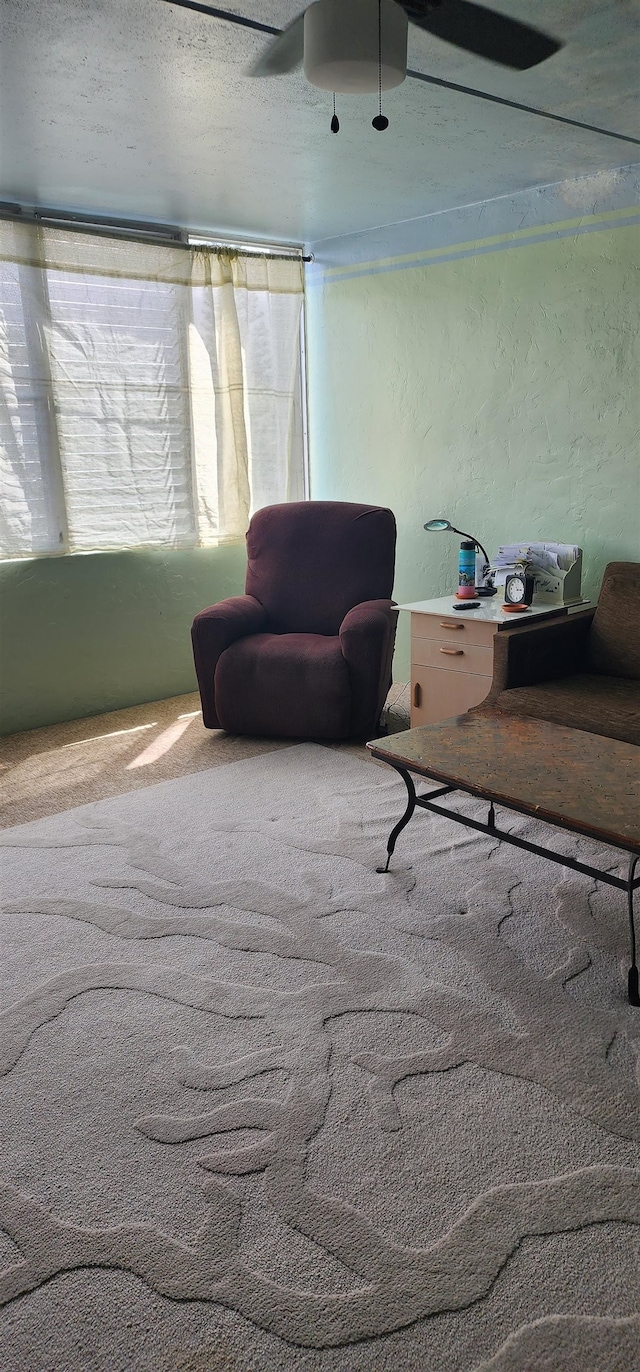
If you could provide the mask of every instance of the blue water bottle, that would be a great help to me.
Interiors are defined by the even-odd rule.
[[[475,582],[476,546],[474,542],[467,540],[463,540],[460,545],[459,558],[459,582],[457,596],[464,599],[475,597]]]

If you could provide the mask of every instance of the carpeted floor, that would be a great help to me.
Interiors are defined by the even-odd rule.
[[[6,1007],[0,1029],[0,1275],[2,1372],[631,1372],[640,1365],[640,1102],[638,1088],[640,1018],[625,1000],[626,918],[621,895],[421,811],[402,836],[389,875],[376,874],[387,834],[404,805],[404,787],[388,770],[348,751],[306,745],[276,749],[4,830],[2,936]],[[555,833],[568,850],[594,861],[595,845]],[[507,821],[523,833],[547,831],[512,814]]]
[[[0,828],[23,823],[79,805],[117,795],[181,776],[291,746],[291,740],[244,738],[204,729],[198,692],[0,738]],[[390,688],[382,721],[389,734],[409,727],[409,686],[400,683]],[[331,746],[364,757],[363,744],[341,743]]]

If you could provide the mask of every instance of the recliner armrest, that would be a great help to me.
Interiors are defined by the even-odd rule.
[[[250,595],[229,598],[203,610],[195,616],[191,629],[195,666],[203,708],[203,721],[206,728],[220,728],[215,708],[214,697],[214,675],[218,660],[224,650],[237,639],[264,631],[267,626],[267,614],[260,602]]]
[[[352,695],[351,736],[368,737],[375,731],[391,681],[391,668],[398,612],[393,601],[382,599],[364,602],[352,608],[344,617],[339,632],[341,649],[348,668]]]
[[[498,632],[494,636],[493,680],[490,692],[479,708],[490,707],[502,691],[516,687],[534,685],[541,682],[575,674],[585,669],[587,641],[594,611],[590,610],[555,619],[520,626]]]

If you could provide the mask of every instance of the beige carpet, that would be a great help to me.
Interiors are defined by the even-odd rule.
[[[26,822],[82,804],[114,796],[188,774],[291,746],[291,740],[243,738],[204,729],[198,693],[194,693],[0,738],[0,828]],[[391,686],[382,721],[391,734],[409,726],[409,686],[402,684]],[[362,745],[348,743],[332,745],[362,757],[365,751]]]
[[[376,875],[387,833],[404,806],[404,788],[389,770],[343,751],[309,746],[282,748],[4,831],[2,839],[4,911],[1,928],[6,1007],[0,1028],[0,1276],[2,1372],[631,1372],[640,1364],[639,1267],[640,1179],[639,1016],[625,1001],[626,920],[621,894],[420,812],[401,838],[390,874]],[[591,862],[603,851],[569,835],[553,836]],[[546,833],[543,827],[511,815],[519,833]]]

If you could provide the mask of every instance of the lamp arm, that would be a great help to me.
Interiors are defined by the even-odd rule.
[[[486,564],[490,567],[490,560],[486,551],[481,543],[475,536],[467,534],[451,525],[452,532],[455,532],[465,539],[474,543],[483,554],[485,559]]]

